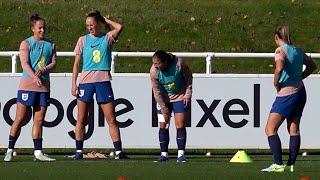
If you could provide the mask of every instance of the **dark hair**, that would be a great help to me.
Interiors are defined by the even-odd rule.
[[[176,58],[176,56],[170,53],[168,53],[163,50],[158,50],[154,53],[153,57],[156,57],[161,63],[174,61]]]
[[[104,18],[97,9],[96,11],[92,12],[87,15],[87,19],[89,17],[95,18],[94,19],[97,23],[101,23],[104,24],[105,28],[106,31],[110,31],[111,29],[109,23],[108,25]]]
[[[286,26],[281,25],[279,26],[275,29],[275,33],[274,34],[276,35],[282,40],[289,44],[293,44],[291,42],[291,35],[288,27]]]
[[[33,16],[32,14],[29,20],[29,23],[31,29],[34,25],[35,25],[37,21],[44,21],[45,23],[45,19],[37,14],[33,14]]]

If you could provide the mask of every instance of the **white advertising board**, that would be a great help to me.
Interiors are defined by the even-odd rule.
[[[186,123],[191,127],[187,127],[187,148],[236,148],[268,148],[267,138],[264,133],[264,128],[269,111],[276,94],[273,84],[273,75],[228,75],[224,74],[200,75],[195,74],[193,82],[193,91],[191,111],[191,120]],[[114,74],[112,84],[116,100],[117,121],[121,127],[121,135],[124,148],[159,148],[157,120],[152,117],[152,93],[148,74]],[[51,74],[51,96],[52,100],[46,115],[43,132],[43,148],[75,148],[74,133],[74,128],[77,111],[75,98],[71,96],[70,90],[71,84],[71,74]],[[308,98],[301,124],[302,143],[300,148],[320,148],[320,143],[314,136],[319,136],[320,121],[318,120],[320,103],[320,76],[314,75],[304,81],[307,91]],[[7,148],[10,125],[15,116],[15,101],[20,75],[1,73],[0,78],[1,87],[0,92],[1,111],[0,118],[0,148]],[[91,110],[92,117],[86,127],[86,135],[87,139],[83,145],[87,148],[113,148],[108,132],[107,125],[102,116],[96,103]],[[33,144],[31,136],[32,119],[22,129],[21,134],[15,147],[33,148]],[[279,134],[283,140],[281,145],[287,149],[289,136],[286,130],[286,121],[279,130]],[[170,129],[170,148],[176,148],[176,133],[173,120]]]

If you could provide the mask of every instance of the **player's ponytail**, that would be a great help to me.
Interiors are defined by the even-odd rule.
[[[274,34],[278,36],[279,38],[280,39],[284,41],[288,44],[292,44],[291,37],[291,35],[288,27],[286,26],[280,25],[282,26],[278,26],[276,29]]]

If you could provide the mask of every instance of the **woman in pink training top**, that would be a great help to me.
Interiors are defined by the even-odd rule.
[[[106,120],[109,126],[109,132],[116,151],[115,159],[129,159],[124,153],[122,149],[122,145],[119,128],[116,124],[116,119],[115,112],[113,91],[111,85],[111,76],[110,74],[112,58],[111,57],[112,45],[118,37],[122,29],[122,25],[102,16],[99,11],[95,11],[88,14],[86,18],[86,27],[89,33],[80,37],[74,51],[76,55],[73,68],[72,85],[71,94],[77,98],[78,115],[75,129],[76,137],[76,152],[73,158],[77,160],[84,158],[83,157],[84,125],[88,112],[88,107],[93,101],[93,95],[95,94],[97,102],[102,109]],[[77,86],[77,80],[80,67],[81,58],[83,62],[82,72],[79,78],[79,83]],[[101,26],[105,26],[105,31],[101,30]],[[111,30],[110,25],[113,29]]]
[[[34,144],[34,156],[35,160],[46,161],[54,161],[56,160],[42,153],[42,126],[47,108],[50,103],[50,85],[49,72],[56,67],[56,51],[54,43],[44,37],[46,28],[45,19],[37,14],[35,14],[30,17],[30,27],[33,35],[21,42],[19,53],[21,64],[23,71],[18,90],[16,116],[11,128],[10,132],[8,149],[4,161],[13,161],[13,150],[21,130],[21,125],[26,116],[28,107],[33,107],[33,121],[32,136]]]

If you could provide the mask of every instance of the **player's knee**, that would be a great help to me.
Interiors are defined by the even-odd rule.
[[[291,136],[295,136],[300,135],[300,133],[299,129],[289,129],[289,135]]]
[[[267,136],[271,136],[272,135],[277,134],[277,129],[275,127],[267,126],[265,128],[265,133]]]
[[[159,127],[163,129],[167,129],[171,126],[170,125],[169,123],[161,122],[160,124],[159,122]]]
[[[16,116],[14,122],[13,123],[13,127],[14,125],[18,126],[23,122],[24,118],[24,116]]]

